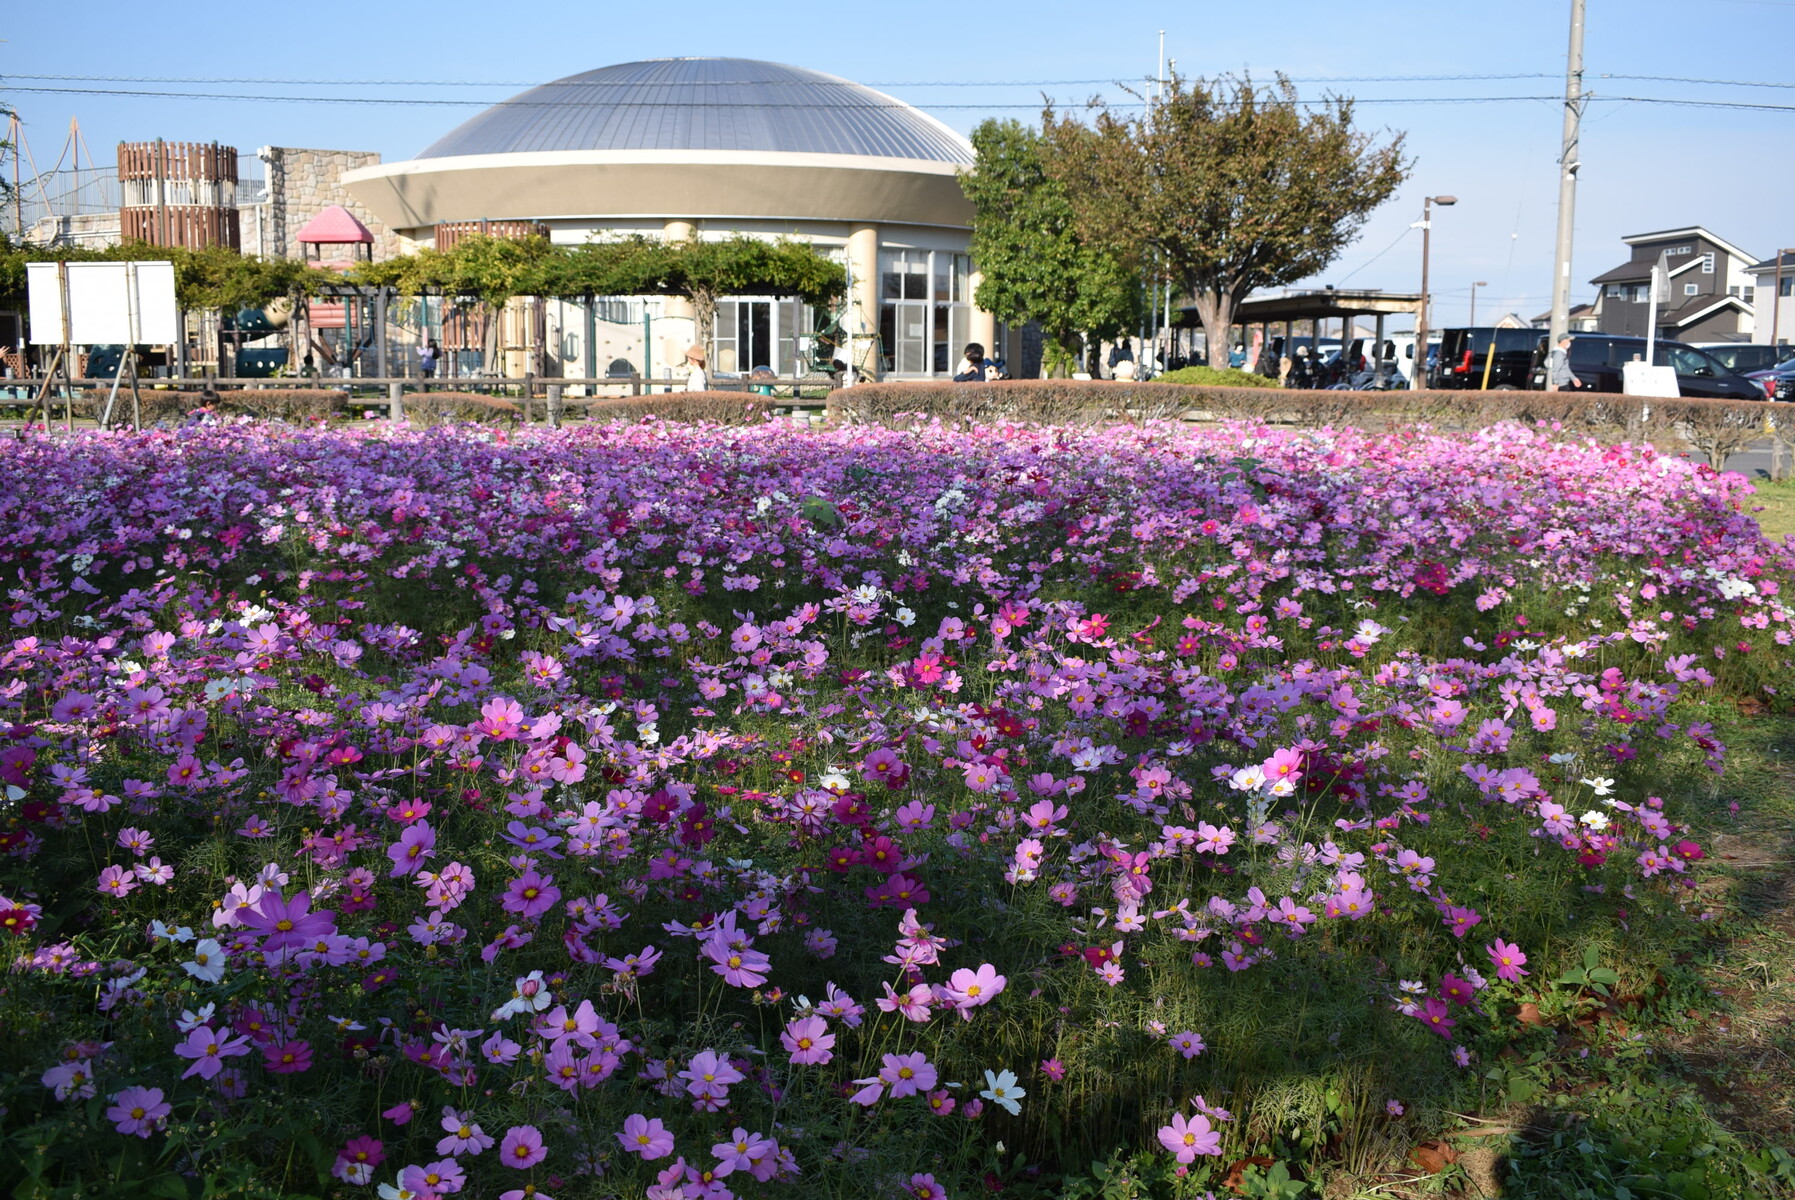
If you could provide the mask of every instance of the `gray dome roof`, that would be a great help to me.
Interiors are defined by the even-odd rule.
[[[620,64],[574,75],[531,89],[478,114],[419,153],[419,159],[488,154],[592,150],[719,150],[863,155],[970,165],[973,155],[965,139],[917,109],[866,87],[821,72],[755,60],[724,58],[674,58]]]

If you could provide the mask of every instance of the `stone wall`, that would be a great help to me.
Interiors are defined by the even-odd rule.
[[[264,228],[268,254],[296,258],[304,255],[296,236],[312,218],[329,205],[341,205],[356,216],[374,234],[373,257],[380,260],[399,253],[399,236],[353,198],[338,182],[346,171],[381,163],[380,154],[371,152],[273,147],[266,150],[267,193],[268,199]]]

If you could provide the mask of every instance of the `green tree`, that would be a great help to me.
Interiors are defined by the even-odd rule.
[[[1393,194],[1411,168],[1400,132],[1385,142],[1355,127],[1352,100],[1334,96],[1305,107],[1285,77],[1267,89],[1247,79],[1213,81],[1173,77],[1163,94],[1138,117],[1124,118],[1099,105],[1092,124],[1048,110],[1043,116],[1048,168],[1071,202],[1079,236],[1142,269],[1165,269],[1195,304],[1212,349],[1226,346],[1236,307],[1255,289],[1289,284],[1322,270],[1358,235],[1371,211]]]
[[[692,303],[699,344],[710,346],[714,337],[716,304],[729,295],[796,296],[816,305],[838,298],[846,288],[845,269],[808,244],[787,240],[766,241],[739,234],[723,240],[695,239],[673,242],[638,237],[612,242],[594,243],[574,249],[558,267],[560,277],[544,285],[561,289],[554,294],[663,295],[684,297]]]
[[[1048,361],[1063,364],[1076,361],[1081,333],[1099,339],[1116,337],[1137,322],[1140,306],[1139,276],[1121,255],[1089,245],[1078,234],[1073,206],[1062,183],[1047,170],[1047,143],[1041,133],[1013,120],[988,119],[971,134],[976,156],[974,169],[959,175],[961,188],[975,209],[970,253],[982,277],[974,298],[979,307],[1012,324],[1037,321],[1054,351]]]

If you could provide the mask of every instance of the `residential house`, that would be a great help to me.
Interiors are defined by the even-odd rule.
[[[1645,337],[1650,306],[1652,268],[1664,258],[1669,267],[1668,300],[1660,302],[1657,317],[1657,336],[1684,342],[1719,341],[1751,341],[1755,326],[1757,283],[1750,270],[1758,259],[1700,226],[1693,226],[1629,236],[1622,239],[1631,249],[1630,260],[1591,279],[1599,290],[1595,306],[1597,332]]]
[[[1765,297],[1759,309],[1760,318],[1756,340],[1768,344],[1783,344],[1795,342],[1795,250],[1783,250],[1777,256],[1749,267],[1746,272],[1755,279],[1756,295]]]
[[[1572,305],[1568,311],[1568,331],[1572,333],[1596,332],[1598,328],[1597,305],[1588,303]],[[1533,328],[1543,330],[1550,330],[1551,312],[1549,310],[1532,318],[1530,323]]]

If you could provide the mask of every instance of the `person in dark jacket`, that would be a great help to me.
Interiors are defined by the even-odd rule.
[[[978,382],[993,381],[1001,378],[1001,372],[995,365],[986,361],[984,347],[978,343],[969,343],[965,348],[962,370],[953,376],[953,382]]]

